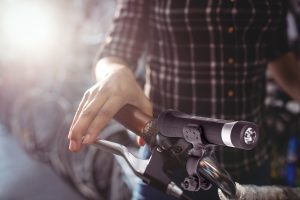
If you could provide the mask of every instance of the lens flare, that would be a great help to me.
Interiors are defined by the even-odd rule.
[[[4,10],[3,17],[2,25],[3,37],[5,38],[5,42],[10,46],[20,49],[25,49],[27,50],[37,48],[42,48],[48,45],[53,42],[54,30],[55,30],[53,18],[51,11],[47,6],[42,6],[38,4],[31,4],[14,4],[9,6]]]

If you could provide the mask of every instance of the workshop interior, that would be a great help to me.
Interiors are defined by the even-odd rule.
[[[186,148],[186,142],[193,148],[188,154],[196,155],[201,154],[200,164],[204,169],[199,172],[205,179],[200,178],[197,189],[193,188],[192,179],[185,178],[187,190],[209,189],[210,184],[215,184],[227,195],[231,195],[235,183],[217,163],[209,157],[212,152],[210,142],[216,145],[224,145],[220,138],[208,138],[204,141],[189,133],[197,134],[201,137],[206,134],[190,124],[199,122],[210,125],[213,121],[170,111],[163,112],[145,133],[146,142],[155,150],[149,163],[140,162],[145,168],[135,165],[138,160],[139,147],[136,142],[136,134],[117,120],[112,120],[104,129],[97,144],[87,145],[78,153],[69,152],[67,134],[78,105],[84,93],[97,80],[93,74],[96,55],[104,41],[111,26],[118,1],[112,0],[0,0],[0,170],[0,200],[62,200],[66,199],[79,200],[127,200],[132,198],[135,185],[141,179],[152,184],[162,190],[172,187],[168,193],[178,198],[189,199],[177,194],[177,188],[169,182],[163,188],[157,179],[164,177],[159,174],[151,174],[153,169],[160,163],[159,159],[166,159],[165,150],[166,146],[185,141],[181,148]],[[266,132],[270,133],[269,143],[271,155],[271,184],[294,189],[300,193],[300,142],[300,103],[294,100],[282,90],[272,79],[268,77],[266,86],[265,113],[263,121]],[[300,71],[300,0],[291,0],[287,18],[287,30],[290,47],[299,60]],[[144,86],[144,61],[142,57],[135,72],[139,85]],[[224,146],[236,146],[238,150],[252,148],[258,137],[249,139],[250,142],[241,144],[234,141]],[[174,141],[166,129],[167,124],[173,127],[172,134],[176,132],[175,127],[183,131],[181,141]],[[257,128],[254,124],[241,122],[241,126],[247,126],[248,134],[255,134]],[[188,169],[192,169],[194,160],[188,158]],[[206,171],[220,169],[212,175]],[[214,166],[213,169],[205,169],[205,166]],[[223,125],[229,122],[217,121]],[[159,141],[153,142],[159,136]],[[179,155],[179,159],[186,160]],[[232,134],[236,134],[232,128]],[[155,165],[151,165],[152,160]]]

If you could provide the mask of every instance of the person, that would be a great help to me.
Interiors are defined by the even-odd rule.
[[[113,116],[126,104],[134,105],[146,114],[157,116],[159,112],[171,108],[190,114],[223,119],[252,121],[261,126],[263,118],[266,68],[270,71],[273,78],[292,97],[300,102],[300,71],[294,54],[289,50],[286,31],[286,14],[287,2],[283,0],[200,0],[120,0],[114,21],[114,25],[103,45],[95,71],[98,82],[86,91],[72,122],[69,134],[70,143],[69,150],[78,152],[83,144],[90,144],[94,142],[98,134]],[[232,176],[235,181],[244,184],[250,183],[259,185],[268,184],[270,180],[266,133],[262,132],[259,143],[253,151],[243,151],[225,147],[219,147],[216,151],[218,160]],[[143,91],[135,79],[133,72],[141,55],[146,52],[146,82]],[[134,199],[168,199],[163,196],[144,186],[140,186]],[[200,193],[199,197],[203,197],[204,193]],[[139,138],[139,144],[144,142]],[[150,153],[145,150],[145,154]]]

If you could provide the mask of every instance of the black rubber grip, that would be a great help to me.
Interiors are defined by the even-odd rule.
[[[192,131],[198,131],[206,142],[211,144],[227,146],[248,150],[253,149],[256,145],[258,140],[259,132],[257,125],[251,122],[241,121],[231,121],[194,116],[183,113],[176,111],[171,110],[167,110],[160,114],[157,120],[157,127],[160,134],[170,137],[183,137],[183,134],[186,134],[189,129]]]

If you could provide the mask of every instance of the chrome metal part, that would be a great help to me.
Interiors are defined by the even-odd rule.
[[[173,196],[177,198],[180,198],[183,194],[183,190],[182,192],[181,188],[178,187],[174,182],[170,182],[167,187],[166,194]]]
[[[205,157],[199,160],[198,169],[198,173],[204,177],[212,183],[213,183],[222,190],[222,192],[229,196],[230,197],[234,197],[236,194],[236,186],[234,182],[232,180],[229,174],[218,165],[212,158],[208,157]]]
[[[133,171],[135,175],[139,177],[145,181],[148,182],[150,181],[144,176],[144,173],[149,162],[149,160],[145,160],[139,159],[132,155],[125,146],[121,145],[117,143],[112,142],[105,140],[98,140],[92,145],[95,147],[100,149],[114,154],[123,157]]]
[[[233,143],[232,145],[231,137],[231,133],[232,129],[236,123],[237,122],[232,122],[224,124],[223,128],[222,129],[221,135],[223,143],[227,146],[234,147]]]

